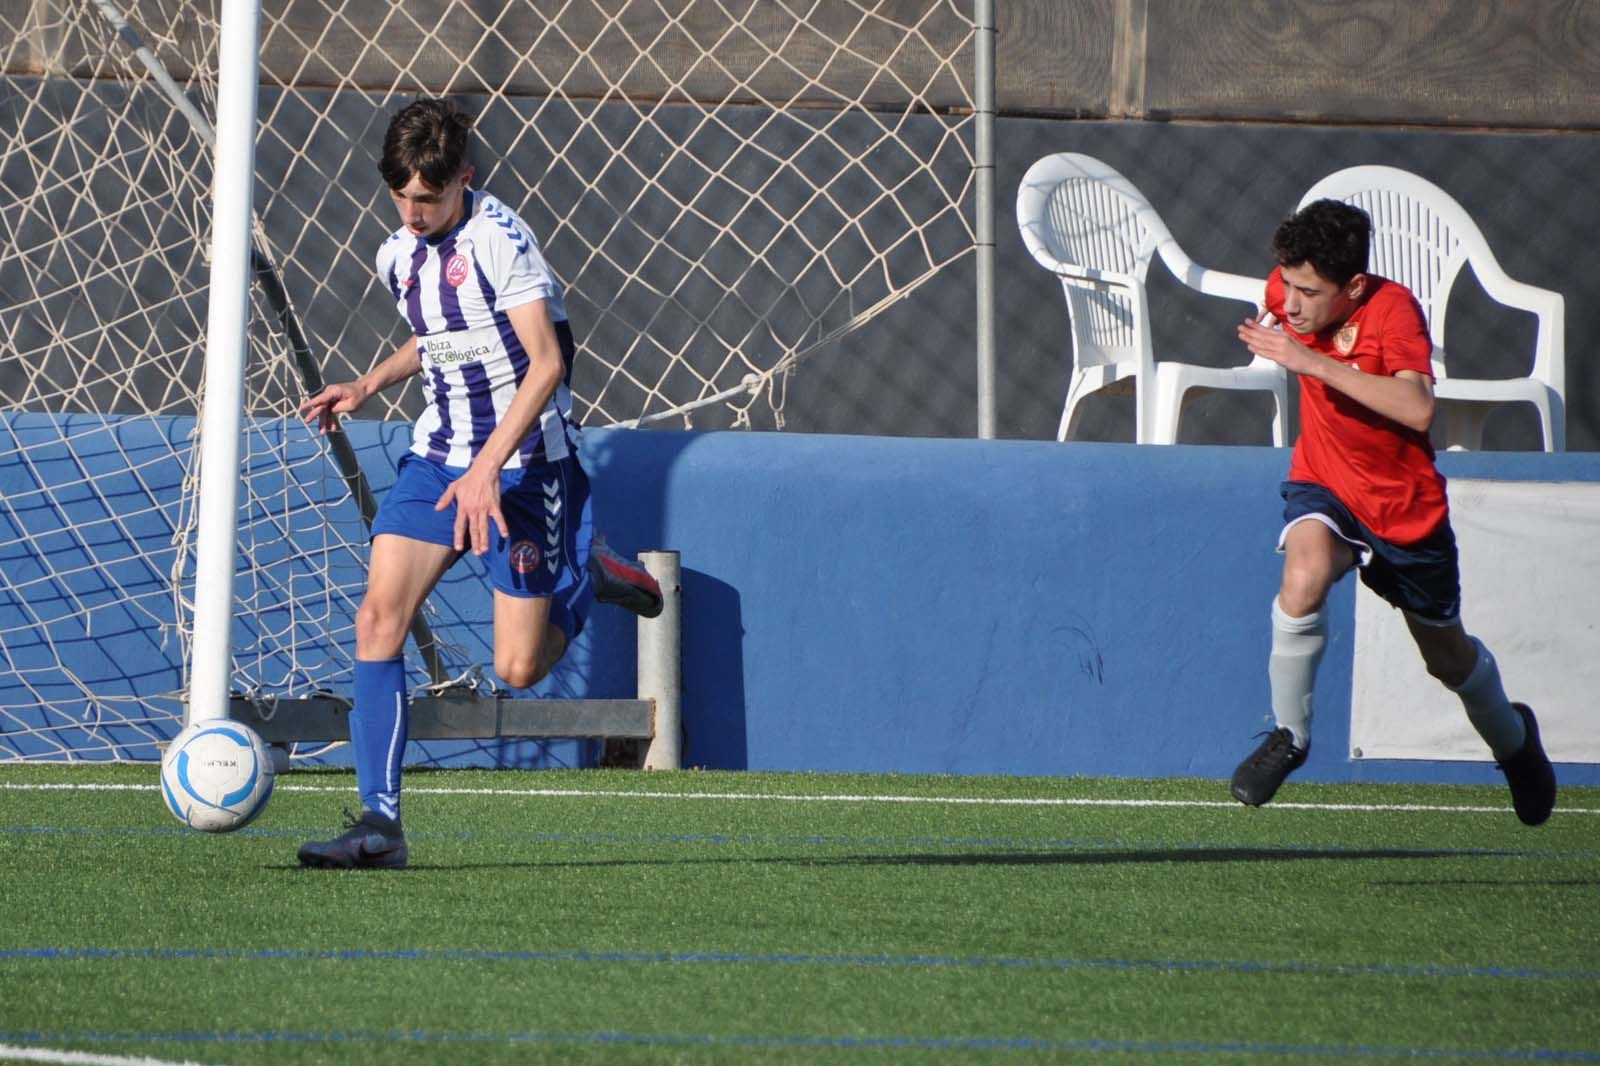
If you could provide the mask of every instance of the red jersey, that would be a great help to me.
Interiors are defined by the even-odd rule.
[[[1416,543],[1439,528],[1449,517],[1444,479],[1435,466],[1435,454],[1427,433],[1416,431],[1372,410],[1316,379],[1300,376],[1300,432],[1292,455],[1289,480],[1313,482],[1331,491],[1362,522],[1385,540],[1401,545]],[[1370,274],[1363,302],[1342,325],[1309,337],[1282,326],[1289,335],[1319,353],[1372,374],[1392,375],[1408,369],[1432,377],[1430,340],[1425,318],[1413,294],[1400,284]],[[1274,269],[1267,282],[1266,308],[1282,322],[1285,286],[1280,270]]]

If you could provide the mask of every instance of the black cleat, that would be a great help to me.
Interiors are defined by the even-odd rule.
[[[1522,748],[1514,755],[1501,761],[1498,765],[1506,777],[1512,796],[1514,809],[1519,819],[1526,825],[1537,826],[1547,820],[1555,806],[1557,787],[1553,768],[1543,749],[1536,720],[1530,708],[1524,703],[1511,704],[1524,721],[1526,736]]]
[[[1309,748],[1302,749],[1295,746],[1292,732],[1285,728],[1279,728],[1266,735],[1266,739],[1235,770],[1231,783],[1231,794],[1242,804],[1258,807],[1268,803],[1289,774],[1305,763]]]
[[[654,618],[660,615],[664,606],[663,595],[658,581],[636,562],[625,558],[611,549],[601,537],[596,537],[591,546],[587,566],[588,571],[594,582],[596,599],[600,602],[620,606],[644,618]]]
[[[376,868],[397,869],[407,866],[408,848],[399,820],[386,817],[366,809],[359,818],[353,818],[346,809],[346,831],[332,840],[307,842],[299,848],[298,859],[303,866],[325,868]]]

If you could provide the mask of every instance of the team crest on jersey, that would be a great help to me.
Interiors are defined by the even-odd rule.
[[[1359,325],[1355,323],[1346,323],[1334,337],[1334,346],[1341,355],[1348,356],[1353,350],[1357,341],[1359,330]]]
[[[469,269],[468,259],[463,255],[459,253],[452,255],[445,266],[444,273],[445,280],[452,286],[458,287],[467,280]]]
[[[541,550],[535,542],[528,540],[519,540],[512,545],[509,556],[509,562],[513,571],[522,574],[527,574],[537,570],[541,562]]]

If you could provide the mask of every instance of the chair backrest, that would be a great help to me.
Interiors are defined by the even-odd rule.
[[[1059,276],[1067,299],[1076,361],[1082,366],[1151,358],[1143,286],[1152,258],[1163,243],[1172,241],[1169,231],[1145,197],[1120,173],[1097,159],[1077,153],[1060,153],[1041,158],[1028,169],[1019,188],[1016,207],[1018,226],[1026,246],[1039,263]]]
[[[1463,207],[1444,190],[1418,175],[1389,166],[1368,165],[1342,169],[1320,180],[1303,196],[1300,207],[1322,198],[1345,201],[1366,210],[1374,224],[1368,270],[1407,286],[1416,296],[1426,316],[1435,350],[1435,362],[1445,345],[1445,316],[1452,287],[1464,263],[1493,263],[1493,257],[1480,230]]]

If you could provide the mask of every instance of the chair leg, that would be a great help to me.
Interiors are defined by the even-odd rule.
[[[1081,371],[1075,371],[1072,375],[1058,428],[1057,441],[1062,442],[1071,439],[1077,428],[1078,408],[1081,401],[1096,388],[1095,384],[1089,381],[1088,375]]]
[[[1445,440],[1446,449],[1454,451],[1468,450],[1473,451],[1481,450],[1483,429],[1489,410],[1489,405],[1473,402],[1458,402],[1449,404],[1446,411]]]
[[[1147,409],[1149,417],[1141,432],[1139,442],[1166,445],[1176,444],[1184,394],[1176,374],[1163,374],[1158,371],[1155,378],[1152,402]]]
[[[1564,451],[1564,410],[1562,397],[1557,394],[1550,393],[1544,402],[1536,404],[1541,424],[1543,448],[1546,452]]]

